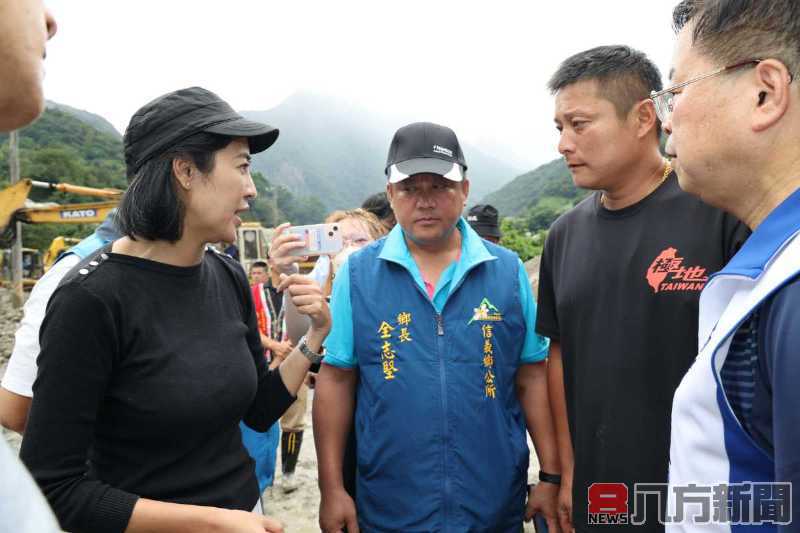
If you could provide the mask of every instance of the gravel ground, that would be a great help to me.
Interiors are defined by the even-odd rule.
[[[4,288],[0,288],[0,379],[4,375],[7,362],[12,350],[14,342],[14,334],[17,328],[18,323],[22,317],[22,309],[15,309],[12,304],[11,291]],[[17,450],[21,439],[18,434],[0,428],[3,435],[12,445]]]

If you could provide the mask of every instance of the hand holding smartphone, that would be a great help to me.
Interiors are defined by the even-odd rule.
[[[331,224],[321,224],[301,226],[293,226],[288,229],[288,233],[299,236],[304,243],[304,247],[292,250],[291,255],[298,256],[317,256],[325,254],[336,254],[343,249],[342,235],[338,224],[335,223]]]

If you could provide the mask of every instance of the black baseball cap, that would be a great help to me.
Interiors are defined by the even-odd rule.
[[[474,230],[482,237],[490,236],[492,237],[501,238],[501,233],[498,220],[498,212],[496,208],[488,204],[478,204],[469,209],[467,217],[467,221]]]
[[[269,125],[248,120],[239,114],[226,102],[214,93],[200,87],[190,87],[165,94],[146,104],[133,115],[123,137],[125,160],[129,177],[134,175],[145,162],[160,155],[176,143],[202,131],[235,137],[247,137],[251,154],[262,152],[271,146],[278,138],[279,130]]]
[[[411,176],[421,173],[431,173],[440,175],[453,181],[460,181],[464,179],[467,167],[463,153],[455,133],[450,128],[429,122],[419,122],[410,124],[399,129],[395,134],[390,145],[385,171],[390,183],[397,183]]]

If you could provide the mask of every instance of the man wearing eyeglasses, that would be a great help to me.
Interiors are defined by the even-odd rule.
[[[669,164],[659,152],[660,124],[649,93],[661,88],[660,72],[644,54],[625,46],[605,46],[588,50],[566,59],[548,83],[555,96],[555,124],[560,133],[558,146],[577,186],[596,191],[553,224],[546,242],[541,264],[537,332],[550,338],[549,377],[552,407],[557,428],[562,474],[559,511],[563,530],[603,529],[611,514],[601,512],[609,495],[600,483],[624,484],[629,492],[621,498],[622,485],[615,485],[612,502],[628,506],[624,522],[614,521],[613,531],[662,532],[657,501],[649,498],[646,515],[633,497],[636,483],[661,483],[664,489],[667,480],[670,410],[673,392],[696,355],[697,311],[698,296],[709,275],[723,267],[743,238],[743,228],[737,221],[682,191]]]
[[[673,20],[678,36],[671,78],[676,85],[652,95],[670,137],[666,150],[672,154],[682,188],[737,216],[754,231],[737,255],[709,281],[700,301],[699,354],[675,393],[672,414],[669,514],[675,518],[674,532],[759,530],[783,532],[800,532],[800,496],[800,292],[800,143],[800,89],[795,79],[800,71],[800,4],[795,0],[710,0],[703,2],[685,0],[674,9]],[[723,501],[719,511],[713,504],[710,523],[704,498],[685,498],[690,491],[706,490]]]

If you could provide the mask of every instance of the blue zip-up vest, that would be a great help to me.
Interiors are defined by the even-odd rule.
[[[357,505],[362,530],[416,532],[519,531],[525,506],[528,457],[525,419],[516,395],[515,380],[526,329],[519,293],[518,259],[510,250],[484,242],[491,256],[474,266],[453,289],[440,315],[403,265],[380,257],[385,238],[349,258],[349,268],[355,354],[360,372],[355,420],[358,464]]]

